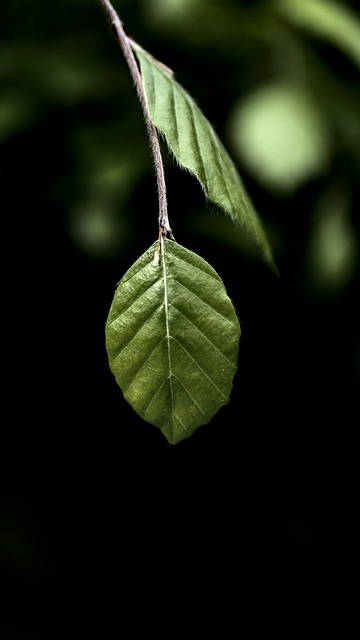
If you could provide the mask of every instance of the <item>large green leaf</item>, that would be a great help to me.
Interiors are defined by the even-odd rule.
[[[228,403],[237,366],[238,347],[240,328],[237,316],[220,277],[205,260],[175,242],[163,238],[159,257],[157,243],[153,244],[129,269],[118,285],[106,324],[106,345],[110,367],[126,399],[141,417],[161,429],[170,444],[174,444],[189,436],[201,425],[208,423],[220,407]]]
[[[148,109],[153,123],[164,136],[170,149],[181,166],[187,169],[197,177],[208,199],[223,210],[234,222],[245,230],[265,261],[276,270],[270,246],[260,221],[234,164],[211,125],[189,94],[176,82],[170,70],[156,60],[136,43],[132,44],[140,64],[140,68]]]

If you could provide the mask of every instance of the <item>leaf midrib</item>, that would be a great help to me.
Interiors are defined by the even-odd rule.
[[[161,238],[161,252],[163,269],[164,287],[164,309],[165,315],[166,333],[167,349],[168,353],[169,373],[169,379],[170,389],[171,401],[172,415],[174,412],[174,397],[172,379],[172,363],[171,359],[170,338],[169,318],[168,301],[167,278],[166,264],[165,255],[165,243],[163,235]]]

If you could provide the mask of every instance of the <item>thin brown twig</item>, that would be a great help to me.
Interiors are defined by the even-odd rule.
[[[115,32],[135,85],[144,116],[152,150],[155,166],[158,190],[159,208],[159,221],[160,233],[169,234],[171,238],[173,237],[168,218],[166,187],[164,169],[159,141],[156,129],[151,119],[148,109],[141,75],[134,55],[130,44],[130,40],[125,33],[121,20],[109,0],[100,0],[100,3],[104,9],[108,17],[113,31]]]

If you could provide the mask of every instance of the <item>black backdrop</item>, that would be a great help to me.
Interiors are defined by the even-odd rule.
[[[193,233],[185,209],[202,206],[202,194],[192,179],[168,163],[167,172],[171,216],[178,240],[210,261],[222,277],[241,319],[242,329],[238,369],[230,404],[189,439],[171,447],[157,429],[143,422],[125,402],[108,369],[104,343],[104,325],[116,282],[156,235],[156,191],[150,166],[129,196],[128,215],[136,217],[135,230],[116,255],[99,258],[80,250],[69,233],[66,210],[84,194],[67,136],[85,121],[91,129],[106,118],[127,117],[122,98],[134,115],[139,138],[146,137],[130,83],[101,11],[83,2],[73,3],[37,4],[30,13],[26,2],[5,3],[3,54],[23,57],[23,41],[43,43],[45,57],[53,37],[58,44],[76,29],[97,35],[104,67],[119,68],[119,92],[107,96],[73,105],[41,95],[42,115],[5,137],[1,147],[1,190],[3,265],[3,403],[1,437],[0,536],[0,637],[4,639],[99,637],[149,638],[257,636],[267,633],[286,638],[351,638],[357,636],[358,458],[358,377],[354,352],[358,339],[358,272],[339,295],[314,297],[300,287],[302,259],[308,228],[307,213],[320,186],[313,180],[293,196],[278,198],[265,192],[243,169],[245,180],[259,211],[280,226],[284,243],[278,259],[280,278],[218,239]],[[203,68],[203,108],[222,129],[226,101],[231,102],[231,74],[222,100],[206,97],[206,86],[214,80],[215,61],[197,49],[195,69]],[[171,37],[160,39],[157,54],[172,56],[194,94],[198,80],[191,74],[191,50],[183,43],[170,45]],[[141,13],[142,2],[117,4],[137,38],[149,47],[155,47],[159,34],[150,32]],[[356,166],[347,158],[338,160],[343,171],[353,172],[355,229],[358,199]],[[12,83],[26,83],[26,77],[13,75]]]

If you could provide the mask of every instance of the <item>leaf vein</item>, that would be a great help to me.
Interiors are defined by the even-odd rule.
[[[171,376],[167,376],[159,386],[155,392],[149,402],[144,411],[144,416],[149,410],[157,395],[161,390],[168,380],[171,388],[172,385],[170,377],[174,377],[183,388],[190,398],[195,405],[198,406],[189,393],[177,378],[172,374]],[[187,429],[185,425],[177,413],[175,413],[174,406],[172,404],[172,410],[171,419],[173,422],[176,418],[184,432],[191,435],[191,431]],[[198,407],[202,414],[203,413],[200,407]]]
[[[217,282],[221,282],[221,280],[219,276],[215,273],[213,274],[200,268],[189,260],[187,260],[183,257],[178,255],[178,254],[171,252],[171,256],[175,258],[177,260],[184,263],[185,264],[198,271],[202,274],[209,277],[214,279]]]
[[[232,361],[224,354],[221,351],[206,335],[203,331],[188,318],[177,306],[172,303],[171,302],[171,306],[196,330],[200,333],[203,337],[219,354],[222,357],[228,362],[232,365],[233,365]]]
[[[164,307],[165,313],[166,335],[168,353],[168,357],[169,371],[170,376],[169,380],[170,384],[171,403],[173,407],[174,405],[173,389],[171,380],[172,366],[171,354],[170,343],[170,330],[169,323],[168,300],[167,276],[165,256],[165,252],[164,239],[161,235],[161,251],[163,268],[164,288]]]
[[[224,320],[233,327],[233,322],[226,317],[209,304],[208,302],[195,293],[186,285],[175,278],[174,277],[174,282],[175,282],[180,286],[182,287],[198,300],[199,300],[214,313],[219,316],[222,320]]]
[[[153,355],[159,347],[161,340],[155,345],[151,352],[141,364],[141,365],[133,376],[131,380],[127,386],[123,385],[123,392],[126,393],[130,390],[131,386],[132,386],[143,369],[146,365],[149,360]]]
[[[144,415],[147,413],[151,405],[154,401],[157,395],[168,380],[170,385],[170,376],[167,376],[161,383],[157,388],[155,392],[153,392],[152,396],[149,401],[144,410]],[[172,408],[173,410],[173,406],[172,404]]]
[[[175,85],[174,82],[169,81],[171,92],[172,93],[170,93],[172,101],[173,109],[175,115],[174,120],[174,131],[176,138],[176,143],[178,148],[178,152],[180,156],[181,154],[181,139],[179,131],[179,120],[177,102],[177,97],[175,89]]]
[[[224,399],[226,399],[226,397],[216,384],[206,372],[199,364],[195,359],[188,351],[184,346],[177,338],[173,337],[173,340],[177,342],[179,346],[188,356],[195,365],[208,380],[216,390],[220,396]]]
[[[151,283],[149,287],[137,296],[132,303],[128,306],[127,305],[123,312],[117,314],[115,318],[109,322],[108,327],[111,327],[116,321],[121,316],[122,316],[130,310],[131,310],[134,305],[138,304],[142,297],[148,293],[152,287],[153,287],[157,284],[158,280],[157,280],[152,283]],[[129,282],[131,278],[127,281],[128,282]]]
[[[233,194],[230,189],[228,184],[230,172],[230,167],[225,167],[224,159],[221,152],[220,141],[216,137],[214,133],[211,128],[209,129],[211,144],[213,151],[213,157],[215,161],[219,171],[221,175],[221,181],[226,190],[227,198],[230,203],[233,210],[233,216],[237,211],[237,204],[234,200]],[[239,185],[235,184],[236,189],[238,192],[238,186]],[[225,204],[222,204],[223,209]],[[236,222],[239,222],[238,218]]]
[[[206,415],[200,406],[196,401],[188,390],[180,380],[175,374],[173,374],[178,383],[184,390],[192,402],[198,409],[205,418]]]
[[[201,164],[201,170],[197,167],[198,174],[202,174],[197,176],[205,191],[206,196],[210,195],[209,194],[209,181],[207,171],[207,164],[204,160],[203,155],[203,151],[201,141],[201,137],[198,130],[197,121],[196,107],[194,103],[190,97],[185,93],[186,98],[186,102],[190,109],[191,115],[190,120],[194,136],[193,137],[195,145],[197,149],[199,160],[197,163],[195,155],[194,153],[194,159],[197,165]]]

